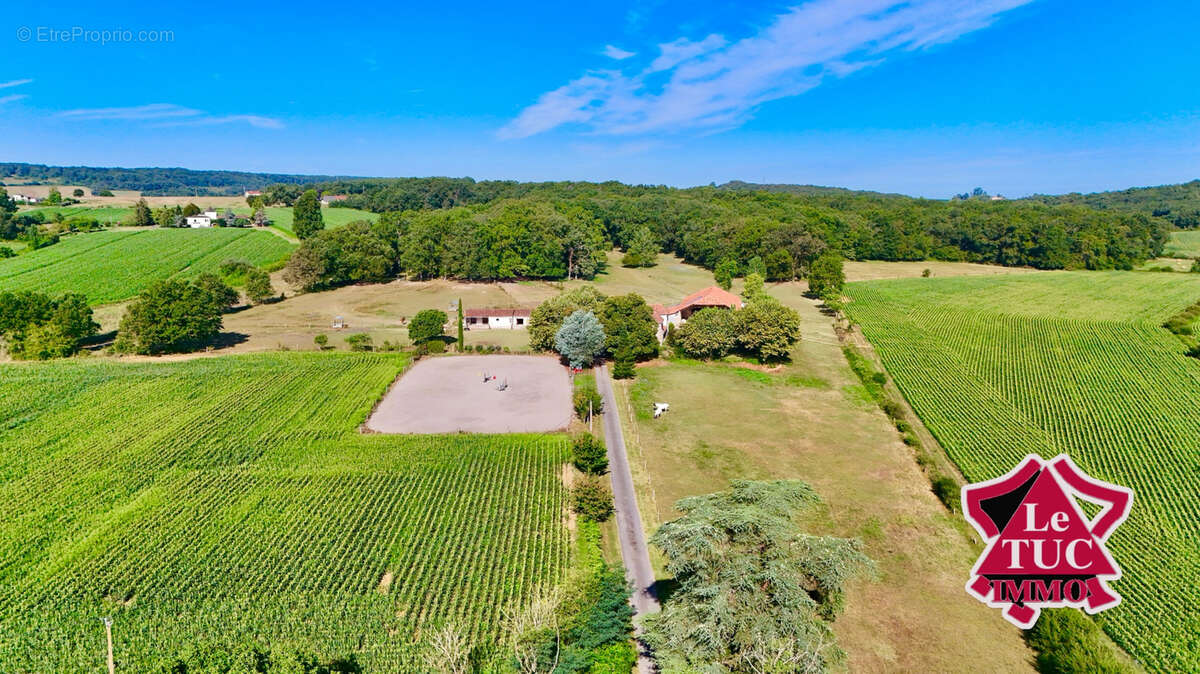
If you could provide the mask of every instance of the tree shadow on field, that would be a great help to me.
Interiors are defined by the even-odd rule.
[[[99,351],[113,344],[117,335],[117,330],[113,330],[98,334],[80,341],[80,348],[90,351]]]
[[[229,348],[244,343],[249,340],[249,335],[245,333],[235,332],[222,332],[217,335],[210,344],[215,349]]]

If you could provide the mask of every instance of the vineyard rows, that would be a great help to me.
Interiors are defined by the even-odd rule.
[[[95,669],[103,632],[99,617],[113,614],[118,662],[129,671],[142,671],[181,644],[201,639],[228,645],[247,639],[310,645],[327,657],[355,657],[371,672],[414,668],[421,653],[423,630],[453,621],[481,645],[498,641],[502,610],[527,600],[538,586],[559,581],[570,556],[559,471],[567,453],[561,436],[397,436],[360,434],[357,426],[405,362],[399,356],[284,353],[148,364],[72,362],[2,366],[0,424],[0,624],[23,626],[0,632],[0,660],[6,671],[77,671]]]
[[[1102,616],[1105,629],[1151,671],[1194,671],[1200,668],[1200,485],[1196,475],[1200,450],[1200,361],[1183,356],[1181,342],[1160,326],[1161,320],[1200,297],[1200,279],[1176,274],[1064,272],[1060,273],[968,279],[919,279],[848,284],[849,314],[860,325],[907,400],[970,481],[988,480],[1009,471],[1029,451],[1049,457],[1066,451],[1088,473],[1135,489],[1135,504],[1129,520],[1114,532],[1110,545],[1125,574],[1114,586],[1125,601]]]
[[[293,246],[278,236],[266,232],[247,229],[152,229],[139,231],[110,231],[69,236],[53,246],[0,261],[0,291],[35,290],[56,294],[70,291],[84,293],[93,305],[129,299],[154,280],[175,276],[188,279],[204,272],[216,272],[221,262],[227,259],[242,259],[257,265],[274,263],[287,257]]]

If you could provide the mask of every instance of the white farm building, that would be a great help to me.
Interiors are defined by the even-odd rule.
[[[526,329],[531,315],[531,309],[493,308],[483,308],[481,309],[467,309],[464,313],[464,324],[466,329]]]

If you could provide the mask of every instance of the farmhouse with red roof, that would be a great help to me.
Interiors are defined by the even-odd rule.
[[[465,328],[469,330],[476,329],[523,329],[527,328],[531,314],[531,310],[526,308],[481,308],[477,309],[465,309],[464,314],[464,320]]]
[[[652,309],[655,319],[658,324],[658,339],[661,341],[665,339],[669,327],[673,325],[677,326],[687,321],[693,313],[705,308],[739,309],[743,307],[744,303],[740,297],[717,286],[711,286],[686,296],[677,305],[665,306],[658,304],[653,305]]]

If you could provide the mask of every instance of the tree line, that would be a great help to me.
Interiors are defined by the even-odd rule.
[[[0,163],[0,176],[31,180],[88,186],[95,192],[103,190],[137,190],[149,196],[176,195],[240,195],[247,189],[261,189],[276,183],[298,184],[334,180],[339,177],[291,174],[275,174],[217,170],[193,170],[181,168],[135,168],[75,166],[69,167],[22,163]]]
[[[449,277],[473,280],[589,277],[603,266],[603,251],[614,246],[623,250],[626,266],[650,266],[658,252],[673,253],[687,261],[716,271],[723,265],[735,277],[758,270],[769,282],[806,277],[814,260],[829,250],[847,259],[964,261],[1052,269],[1129,269],[1162,253],[1170,227],[1163,219],[1140,213],[1032,201],[934,200],[820,188],[804,193],[711,187],[681,189],[613,183],[547,183],[477,182],[466,179],[418,179],[343,181],[317,185],[312,189],[349,195],[343,204],[389,215],[400,237],[396,270],[415,278]]]

